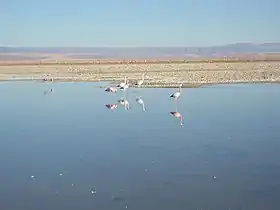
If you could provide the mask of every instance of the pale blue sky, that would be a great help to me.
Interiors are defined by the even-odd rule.
[[[37,0],[0,0],[0,23],[1,27],[0,40],[0,45],[27,46],[199,46],[220,45],[239,42],[252,42],[256,43],[269,42],[280,42],[280,0],[236,0],[232,1],[222,0],[133,0]]]

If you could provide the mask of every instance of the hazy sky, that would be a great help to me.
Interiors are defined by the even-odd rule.
[[[239,42],[280,42],[280,1],[274,0],[194,0],[71,0],[0,0],[0,23],[1,27],[0,38],[0,45],[33,46],[199,46],[220,45]]]

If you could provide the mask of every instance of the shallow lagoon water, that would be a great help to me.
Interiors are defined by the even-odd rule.
[[[129,89],[125,95],[130,103],[130,110],[126,111],[121,105],[114,112],[106,109],[105,104],[114,103],[123,96],[123,92],[112,94],[104,92],[97,83],[62,83],[4,82],[0,85],[1,102],[0,121],[1,144],[0,149],[0,209],[18,210],[81,209],[115,210],[124,209],[145,210],[220,209],[247,209],[251,210],[276,209],[280,206],[280,111],[280,86],[263,84],[257,85],[222,85],[200,88],[184,89],[178,103],[178,110],[183,116],[184,126],[180,127],[179,121],[167,113],[177,110],[175,104],[168,96],[177,89]],[[143,112],[141,106],[135,102],[136,96],[142,96],[148,112]],[[97,192],[92,195],[91,188]],[[53,92],[47,92],[51,87]]]

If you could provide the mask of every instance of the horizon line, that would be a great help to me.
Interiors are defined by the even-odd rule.
[[[0,45],[0,48],[23,48],[198,48],[217,47],[221,47],[233,45],[242,44],[258,45],[267,44],[280,44],[280,42],[258,42],[260,43],[254,42],[235,42],[237,43],[221,44],[213,45],[195,46],[190,45],[188,46],[175,46],[177,45],[171,46],[172,45],[168,46],[74,46],[76,45],[72,46],[31,46],[25,45],[27,46],[11,45]]]

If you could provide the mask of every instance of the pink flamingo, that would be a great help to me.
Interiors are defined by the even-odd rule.
[[[174,100],[178,100],[181,94],[182,83],[181,85],[180,83],[179,87],[179,91],[176,92],[171,95],[170,94],[170,98],[173,98]]]
[[[126,80],[125,86],[124,84],[121,88],[120,86],[120,90],[125,90],[129,88],[129,80]]]
[[[144,82],[144,74],[145,76],[144,72],[142,75],[142,79],[137,81],[135,84],[136,86],[140,87]]]
[[[117,92],[117,88],[113,87],[109,87],[105,89],[106,92],[115,93]]]
[[[120,88],[121,88],[126,85],[127,81],[127,77],[125,76],[124,78],[124,82],[121,82],[121,83],[116,86]]]
[[[117,104],[108,104],[104,105],[107,106],[105,107],[112,111],[116,109],[117,108]]]
[[[170,112],[169,114],[175,117],[180,120],[180,124],[182,127],[183,123],[183,121],[182,123],[183,119],[182,115],[178,112],[177,111],[175,112]]]

